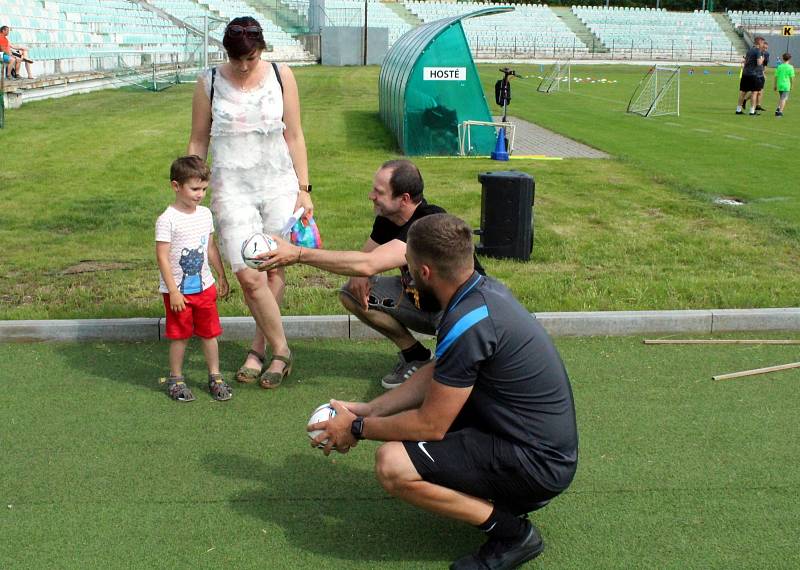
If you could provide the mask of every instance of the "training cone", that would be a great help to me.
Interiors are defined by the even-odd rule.
[[[506,148],[506,143],[505,128],[500,128],[498,133],[496,145],[494,150],[490,155],[492,160],[503,161],[509,161],[509,155]]]

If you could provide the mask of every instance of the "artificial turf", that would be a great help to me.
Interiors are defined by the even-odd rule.
[[[394,362],[391,347],[385,342],[306,341],[292,343],[298,364],[293,375],[277,392],[237,385],[231,402],[215,403],[203,389],[204,365],[198,345],[189,348],[186,371],[198,401],[184,405],[169,400],[156,383],[167,362],[167,343],[1,344],[0,359],[4,362],[0,476],[0,568],[374,568],[440,568],[479,545],[482,536],[475,530],[414,509],[386,495],[371,473],[375,442],[364,442],[349,454],[326,457],[309,445],[303,426],[313,407],[330,398],[361,401],[381,393],[378,379]],[[800,565],[796,542],[800,525],[800,505],[797,501],[800,459],[796,425],[798,370],[714,383],[712,374],[796,361],[793,346],[643,346],[640,338],[556,339],[572,380],[580,434],[580,465],[571,489],[533,517],[545,536],[546,550],[533,566],[560,568],[792,568]],[[246,348],[243,343],[222,342],[222,365],[230,379]]]

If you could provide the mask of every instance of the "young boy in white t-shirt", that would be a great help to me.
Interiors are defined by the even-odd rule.
[[[213,230],[212,214],[208,208],[199,205],[206,193],[210,177],[210,168],[199,156],[185,156],[175,160],[170,169],[171,184],[175,194],[175,202],[163,212],[156,222],[156,254],[161,276],[160,287],[166,311],[166,337],[171,339],[169,354],[170,374],[166,380],[169,397],[186,403],[195,399],[185,382],[182,370],[185,351],[191,337],[195,334],[200,337],[209,372],[208,379],[209,390],[214,400],[223,401],[231,399],[232,391],[220,374],[217,337],[222,333],[216,302],[218,292],[208,264],[213,267],[218,277],[219,293],[224,299],[229,294],[229,286],[219,252],[212,236]]]

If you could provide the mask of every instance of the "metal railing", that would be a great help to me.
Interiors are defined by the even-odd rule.
[[[510,58],[515,59],[568,59],[587,60],[600,59],[604,60],[681,61],[736,63],[740,61],[741,55],[731,43],[715,43],[711,41],[671,41],[668,46],[658,42],[613,41],[608,44],[593,41],[589,46],[575,39],[571,45],[557,40],[521,40],[512,36],[499,34],[494,38],[468,39],[472,53],[476,59]]]

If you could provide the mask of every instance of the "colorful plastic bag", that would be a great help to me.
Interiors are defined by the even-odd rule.
[[[290,235],[290,239],[293,244],[308,248],[321,249],[323,245],[319,230],[313,216],[307,219],[301,217],[292,227]]]

